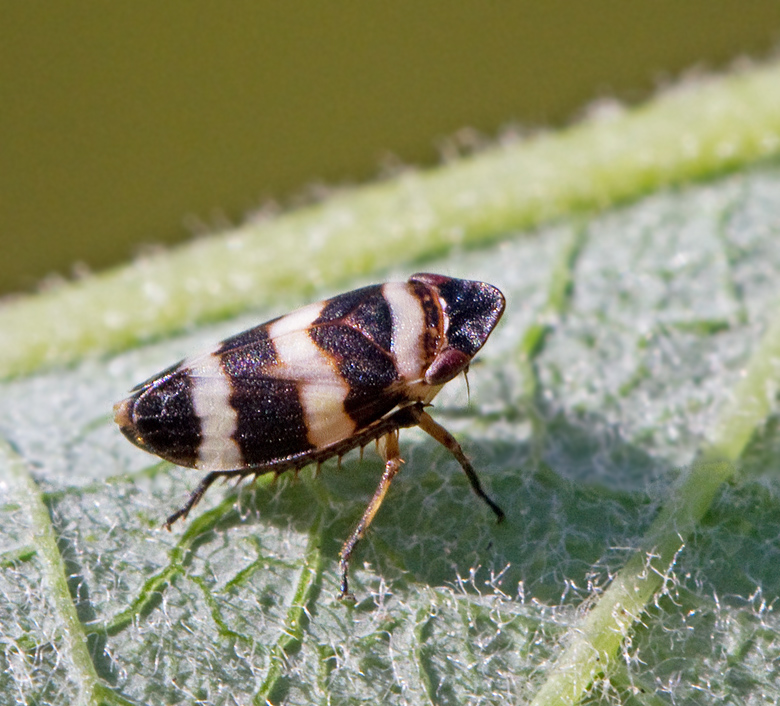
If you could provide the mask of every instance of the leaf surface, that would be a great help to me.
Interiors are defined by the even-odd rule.
[[[10,379],[0,385],[1,601],[0,703],[459,704],[626,702],[639,693],[649,703],[728,703],[774,703],[779,697],[780,634],[774,606],[780,593],[780,442],[775,404],[780,375],[780,246],[780,166],[770,161],[702,182],[665,190],[652,186],[640,200],[590,215],[563,208],[557,222],[522,231],[496,209],[491,235],[472,249],[449,245],[411,265],[391,258],[381,279],[402,279],[419,269],[492,282],[507,295],[507,313],[469,373],[470,399],[462,382],[453,382],[438,396],[432,415],[459,438],[490,493],[508,514],[502,526],[474,496],[455,461],[417,430],[401,432],[404,466],[351,566],[356,606],[338,602],[338,551],[378,483],[382,466],[373,450],[298,476],[211,490],[186,524],[164,532],[160,524],[198,482],[199,474],[158,462],[126,442],[111,421],[110,407],[134,384],[209,343],[285,312],[270,298],[252,311],[135,348],[87,358],[81,351],[73,365]],[[345,288],[376,280],[374,256],[348,276]],[[301,285],[278,297],[303,304],[309,288]],[[321,295],[339,291],[325,278]],[[610,189],[608,203],[624,198]]]

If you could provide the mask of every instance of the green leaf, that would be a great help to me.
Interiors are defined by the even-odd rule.
[[[778,619],[773,609],[780,594],[780,437],[775,398],[779,383],[780,165],[765,158],[780,149],[780,69],[772,66],[665,95],[644,108],[489,152],[426,174],[412,174],[44,295],[8,305],[1,311],[0,506],[0,704],[463,703],[773,703],[780,697]],[[508,521],[498,526],[451,457],[415,429],[401,432],[405,464],[351,566],[355,606],[338,601],[338,550],[373,493],[382,469],[373,451],[291,477],[210,491],[188,522],[167,533],[159,525],[197,483],[199,474],[158,462],[127,443],[112,423],[110,409],[132,385],[200,347],[278,314],[289,305],[375,279],[402,279],[420,269],[490,281],[508,296],[507,314],[470,372],[470,400],[462,383],[450,384],[437,399],[432,415],[458,437]]]

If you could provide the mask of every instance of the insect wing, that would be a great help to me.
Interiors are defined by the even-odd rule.
[[[209,471],[234,470],[258,467],[305,455],[342,441],[390,411],[405,398],[391,350],[390,312],[380,286],[363,288],[304,308],[222,341],[214,350],[188,359],[138,388],[133,396],[118,406],[117,420],[126,436],[139,446],[176,463]]]
[[[302,309],[224,342],[218,352],[222,369],[229,380],[232,391],[230,402],[239,419],[234,437],[241,446],[246,466],[266,463],[276,457],[306,450],[320,449],[348,438],[357,430],[366,427],[394,408],[404,397],[391,351],[389,310],[378,286],[361,289]],[[193,377],[204,374],[193,365]]]

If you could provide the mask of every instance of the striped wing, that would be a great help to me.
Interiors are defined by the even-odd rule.
[[[155,434],[162,435],[157,444],[148,431],[143,431],[144,447],[177,463],[205,470],[233,470],[262,466],[286,458],[299,457],[341,441],[385,415],[404,400],[404,389],[392,351],[392,313],[379,285],[350,292],[325,302],[317,303],[223,341],[215,351],[184,361],[168,378],[153,385],[156,398],[169,397],[164,415],[168,422],[161,426],[159,402],[150,416],[158,416]],[[192,418],[200,421],[200,430],[192,429]],[[186,429],[186,437],[178,440],[172,437]],[[136,419],[143,409],[136,404]]]
[[[123,433],[138,446],[177,464],[212,471],[258,468],[316,455],[364,430],[399,405],[415,401],[429,402],[439,387],[420,382],[441,323],[427,285],[411,282],[369,286],[304,308],[227,339],[210,352],[186,360],[139,386],[131,397],[117,405],[115,418]]]

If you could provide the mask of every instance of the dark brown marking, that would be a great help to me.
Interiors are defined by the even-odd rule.
[[[174,373],[156,384],[148,386],[134,396],[128,404],[133,408],[129,415],[135,426],[121,429],[127,438],[140,447],[176,464],[195,468],[201,439],[200,421],[193,407],[191,391],[193,383],[186,370],[179,373]]]
[[[337,297],[327,302],[317,320],[313,322],[312,327],[317,327],[322,324],[344,323],[361,332],[382,349],[389,351],[391,346],[392,324],[390,308],[382,294],[382,285],[374,285],[359,289]]]
[[[263,377],[265,368],[276,365],[278,361],[277,353],[266,327],[258,327],[250,341],[219,352],[220,365],[234,387],[241,384],[245,381]]]
[[[436,290],[424,284],[410,281],[415,296],[419,301],[422,308],[425,322],[425,327],[423,333],[422,346],[424,353],[424,366],[427,367],[435,357],[444,343],[442,327],[442,313]]]
[[[243,456],[245,467],[252,467],[309,452],[312,448],[308,440],[306,426],[296,383],[272,378],[243,376],[239,378],[232,377],[230,371],[226,370],[232,386],[230,403],[237,414],[237,426],[233,438],[238,444]]]
[[[217,355],[224,356],[222,360],[234,361],[241,356],[247,354],[251,355],[256,359],[273,365],[276,361],[276,353],[268,332],[269,325],[278,320],[277,319],[223,340],[216,351]]]
[[[323,323],[329,323],[342,319],[355,309],[361,302],[379,292],[381,292],[381,285],[372,285],[348,292],[327,300],[319,316],[313,323],[314,326]]]
[[[397,379],[397,372],[390,355],[378,347],[359,332],[346,325],[332,324],[311,329],[309,335],[318,347],[334,359],[338,366],[340,374],[351,388],[365,388],[377,391],[385,388]]]
[[[392,386],[399,379],[396,366],[389,354],[380,348],[358,331],[346,325],[332,324],[319,326],[310,330],[310,336],[315,343],[335,361],[340,374],[350,388],[344,402],[345,411],[356,423],[359,428],[367,426],[394,408],[404,397],[403,391]]]
[[[349,315],[344,318],[344,322],[362,333],[381,349],[389,353],[392,345],[392,315],[388,304],[381,292],[381,287],[378,287],[376,292],[365,298]]]

